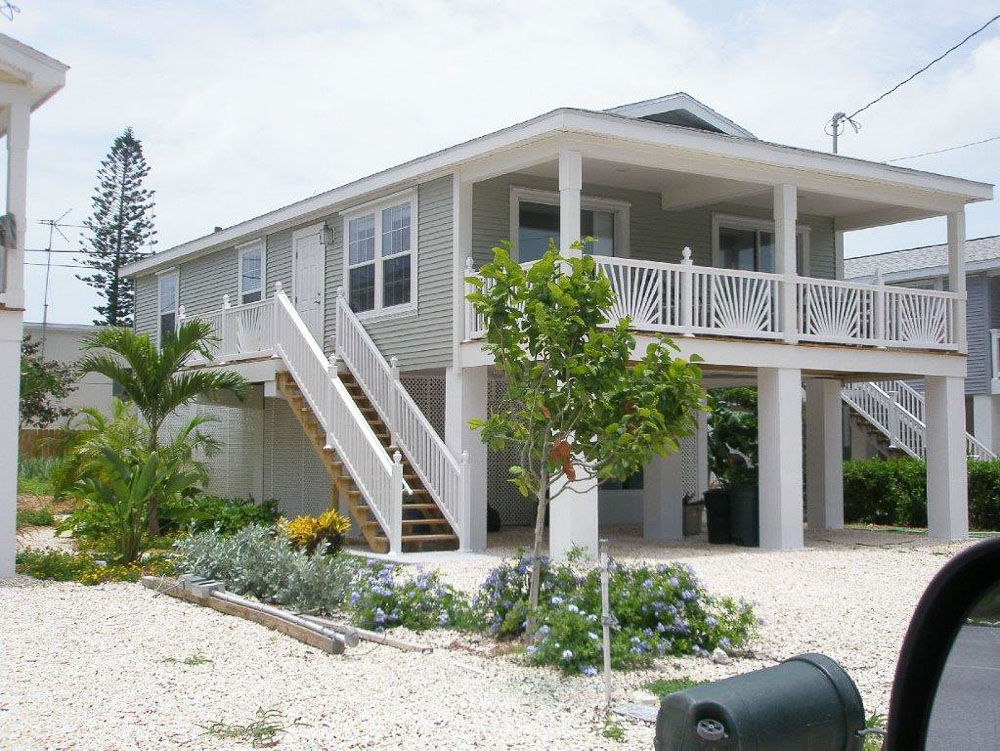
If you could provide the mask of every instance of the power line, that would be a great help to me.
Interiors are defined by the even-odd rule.
[[[55,263],[49,264],[41,262],[24,262],[24,266],[35,266],[44,267],[48,266],[62,268],[96,269],[99,269],[100,267],[90,265],[70,264],[59,264]]]
[[[852,119],[862,112],[888,96],[946,57],[948,55],[962,46],[974,37],[983,31],[1000,18],[1000,14],[993,17],[980,27],[968,35],[963,39],[940,55],[896,85],[850,115],[848,115],[848,119]]]
[[[1000,135],[991,137],[968,143],[913,155],[909,156],[886,160],[885,163],[891,163],[919,158],[921,157],[939,154],[954,151],[994,141],[1000,140]]]

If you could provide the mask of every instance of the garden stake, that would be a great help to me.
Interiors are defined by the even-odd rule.
[[[614,623],[614,619],[610,612],[609,595],[609,540],[605,538],[599,541],[599,562],[601,570],[602,621],[603,633],[604,678],[605,688],[605,711],[610,712],[612,687],[611,678],[611,663],[610,630]]]

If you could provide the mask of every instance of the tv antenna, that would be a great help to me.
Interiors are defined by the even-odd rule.
[[[40,353],[43,360],[45,356],[45,348],[49,302],[49,287],[54,234],[57,232],[69,244],[69,239],[62,231],[62,227],[72,226],[61,222],[73,209],[68,209],[56,219],[39,220],[39,224],[49,226],[49,237],[46,252],[45,279],[43,297],[43,311],[41,335],[41,346]]]

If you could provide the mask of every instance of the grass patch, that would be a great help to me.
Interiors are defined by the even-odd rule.
[[[51,511],[47,508],[39,508],[37,509],[25,509],[17,511],[16,520],[16,524],[17,528],[26,527],[55,526],[55,519]]]
[[[702,685],[707,682],[692,679],[685,677],[678,678],[669,678],[659,679],[645,685],[644,688],[662,699],[666,695]]]
[[[50,479],[38,477],[26,476],[18,474],[17,491],[19,495],[49,496],[53,496],[53,485]]]
[[[607,717],[599,731],[599,735],[604,738],[619,743],[623,743],[626,739],[624,726],[619,722],[609,717]]]
[[[195,652],[195,653],[184,658],[180,659],[168,657],[163,660],[164,663],[175,664],[182,664],[188,666],[198,666],[213,663],[211,659],[206,657],[199,652]]]
[[[216,721],[202,727],[207,735],[220,739],[234,739],[249,742],[253,748],[265,748],[272,747],[278,744],[281,735],[287,732],[289,728],[298,725],[305,725],[296,719],[290,723],[286,723],[281,710],[258,708],[255,719],[246,724],[227,723],[223,721]]]

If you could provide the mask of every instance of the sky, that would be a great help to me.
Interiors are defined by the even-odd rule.
[[[33,115],[29,175],[27,248],[46,248],[49,231],[37,221],[70,212],[63,221],[77,226],[89,215],[98,164],[124,126],[133,126],[152,168],[147,185],[156,191],[157,248],[161,250],[402,162],[564,106],[599,109],[684,90],[766,140],[829,151],[824,125],[834,111],[854,112],[994,16],[997,7],[979,0],[786,2],[536,0],[531,2],[419,0],[154,1],[16,0],[22,11],[0,30],[70,65],[66,88]],[[923,75],[860,115],[861,131],[841,138],[841,154],[883,161],[1000,135],[1000,21]],[[847,234],[847,256],[945,241],[945,220],[936,219]],[[1000,181],[1000,141],[898,164],[992,183]],[[48,319],[55,322],[89,323],[97,296],[66,267],[51,269]],[[1000,207],[996,201],[968,207],[968,237],[1000,234]],[[28,321],[42,318],[44,267],[29,266],[26,273]],[[53,248],[77,249],[80,230],[68,226]],[[43,263],[44,253],[27,253],[29,263]],[[57,253],[54,263],[69,263],[74,256]]]

